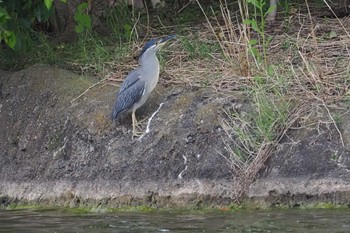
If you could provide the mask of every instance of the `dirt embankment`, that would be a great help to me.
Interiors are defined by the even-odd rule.
[[[232,203],[236,188],[234,173],[223,156],[229,156],[222,139],[226,135],[221,126],[222,107],[245,102],[241,98],[224,96],[207,89],[189,89],[182,87],[164,87],[160,85],[145,106],[136,113],[139,119],[147,118],[156,112],[149,126],[151,131],[139,140],[131,140],[131,118],[127,115],[114,125],[109,119],[110,111],[115,99],[116,87],[109,85],[98,85],[77,99],[81,93],[98,81],[84,77],[80,77],[70,72],[52,67],[38,65],[15,73],[1,72],[0,95],[0,205],[5,206],[12,203],[31,204],[42,204],[77,207],[82,206],[100,206],[117,207],[125,205],[146,205],[154,207],[218,206]],[[349,151],[350,139],[350,118],[344,117],[341,129],[346,147],[341,147],[334,128],[305,129],[291,132],[276,149],[257,180],[246,193],[247,200],[266,206],[280,204],[297,205],[322,201],[337,204],[345,204],[350,202],[350,155]]]

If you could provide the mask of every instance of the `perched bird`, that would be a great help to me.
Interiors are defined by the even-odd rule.
[[[158,82],[160,68],[159,61],[156,54],[167,42],[175,37],[175,35],[171,35],[164,38],[157,39],[157,38],[151,40],[145,44],[140,54],[139,59],[140,66],[135,69],[129,73],[122,84],[116,97],[116,101],[112,113],[112,120],[118,119],[123,112],[130,111],[132,112],[132,121],[133,133],[132,138],[140,136],[142,132],[139,131],[135,128],[139,128],[139,124],[137,120],[135,115],[135,111],[139,108],[145,103]]]

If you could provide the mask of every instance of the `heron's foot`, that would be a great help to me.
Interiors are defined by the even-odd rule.
[[[133,124],[133,132],[140,131],[142,131],[142,125],[143,125],[142,121],[139,121],[135,120]]]
[[[133,119],[134,128],[135,126],[138,130],[142,131],[143,130],[143,126],[146,125],[147,125],[148,121],[148,118],[147,117],[141,120],[137,120],[136,117]]]
[[[141,127],[139,123],[137,126],[136,124],[136,128],[140,131],[142,131],[142,125]]]
[[[142,128],[140,127],[140,123],[141,125],[143,120],[141,121],[137,121],[135,114],[135,112],[132,112],[132,122],[133,132],[132,139],[133,141],[134,137],[139,137],[143,135]]]
[[[140,130],[142,130],[143,126],[147,125],[148,121],[148,118],[145,118],[141,120],[137,122],[137,123],[136,127]]]
[[[138,138],[142,136],[144,133],[144,132],[136,130],[133,130],[132,139],[133,140],[135,139],[133,138]]]

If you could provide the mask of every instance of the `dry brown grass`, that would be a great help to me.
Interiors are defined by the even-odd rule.
[[[307,15],[295,14],[288,18],[278,21],[275,27],[269,29],[265,32],[274,38],[269,46],[267,55],[268,63],[274,65],[277,73],[284,76],[289,76],[289,81],[291,85],[290,95],[299,94],[307,90],[327,100],[346,95],[349,91],[350,55],[350,38],[344,29],[350,30],[350,18],[333,19],[311,18]],[[163,79],[164,83],[204,87],[213,87],[220,91],[242,90],[249,86],[253,76],[260,76],[265,77],[266,73],[255,66],[255,61],[247,53],[246,42],[251,38],[258,38],[253,31],[245,32],[244,25],[240,24],[235,16],[224,11],[228,9],[221,7],[223,18],[208,17],[208,21],[193,27],[192,33],[188,35],[178,35],[180,39],[168,48],[165,48],[167,56],[163,71],[172,78]],[[207,58],[195,57],[189,53],[181,41],[181,37],[185,37],[194,44],[201,42],[208,44],[219,44],[220,50],[210,53]],[[121,82],[129,70],[137,66],[137,61],[130,56],[125,63],[115,64],[114,69],[109,73],[110,79]],[[142,46],[142,42],[134,46],[135,55]],[[247,39],[244,34],[250,35]]]

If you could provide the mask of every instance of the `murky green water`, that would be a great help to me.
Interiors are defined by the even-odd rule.
[[[18,233],[57,232],[63,233],[74,232],[82,232],[86,233],[95,232],[101,233],[114,232],[185,232],[193,233],[200,232],[250,232],[248,233],[261,232],[282,233],[286,232],[309,233],[330,233],[350,232],[350,209],[337,209],[333,210],[290,210],[250,211],[242,210],[225,212],[219,211],[193,212],[156,212],[146,213],[124,212],[113,213],[87,214],[82,215],[69,213],[64,210],[22,210],[0,211],[0,233],[10,233],[14,232]]]

